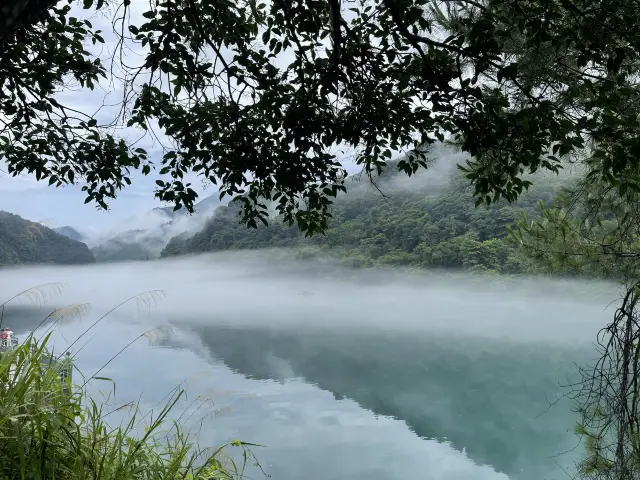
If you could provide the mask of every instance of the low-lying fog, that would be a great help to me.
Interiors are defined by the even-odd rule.
[[[265,445],[255,451],[265,471],[275,479],[498,479],[564,479],[582,449],[572,431],[575,420],[568,399],[549,405],[568,391],[561,386],[576,374],[575,363],[585,365],[594,360],[593,342],[597,331],[609,321],[619,292],[614,284],[533,278],[514,280],[440,272],[423,273],[358,271],[340,269],[329,262],[303,263],[277,251],[246,254],[216,254],[163,261],[71,267],[30,267],[0,270],[0,288],[5,300],[32,286],[59,281],[69,286],[61,294],[48,298],[44,306],[35,309],[22,300],[9,303],[3,321],[21,335],[37,326],[46,310],[73,303],[91,303],[91,311],[84,319],[60,323],[54,337],[57,351],[65,348],[94,321],[131,296],[153,290],[162,290],[165,296],[149,309],[132,301],[110,314],[72,347],[82,374],[92,375],[122,347],[143,332],[168,323],[176,328],[171,335],[155,341],[168,348],[154,348],[143,341],[135,343],[99,373],[117,382],[116,406],[137,399],[142,393],[143,405],[151,408],[179,383],[187,380],[191,398],[208,398],[211,416],[199,432],[201,444],[222,444],[234,438]],[[95,389],[109,390],[112,386],[96,385]]]

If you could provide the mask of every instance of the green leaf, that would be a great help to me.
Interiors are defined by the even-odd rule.
[[[622,182],[619,187],[619,193],[622,197],[623,196],[627,193],[628,186],[628,183],[624,182]]]

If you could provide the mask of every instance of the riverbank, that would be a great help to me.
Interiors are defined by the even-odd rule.
[[[238,440],[220,448],[200,449],[178,422],[171,422],[169,414],[185,393],[183,389],[175,388],[159,411],[148,415],[140,411],[136,405],[126,405],[130,413],[128,422],[114,427],[109,425],[106,419],[111,412],[106,411],[103,404],[90,397],[85,388],[89,380],[79,374],[80,385],[72,385],[70,376],[61,376],[57,369],[41,362],[41,358],[51,355],[47,348],[49,335],[39,342],[30,335],[25,342],[0,356],[0,466],[0,478],[23,479],[63,478],[70,480],[92,478],[120,480],[131,479],[235,479],[241,477],[243,466],[225,461],[225,448],[231,446],[244,450],[252,458],[247,446]],[[113,382],[107,378],[95,377],[92,381]]]

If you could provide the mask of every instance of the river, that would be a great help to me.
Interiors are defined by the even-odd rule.
[[[9,303],[3,321],[21,335],[35,327],[50,308],[77,302],[89,302],[92,310],[81,319],[66,320],[55,329],[52,342],[61,352],[95,321],[124,300],[141,292],[162,289],[152,306],[132,300],[106,316],[73,347],[80,371],[92,376],[125,345],[144,332],[153,332],[130,346],[98,374],[116,381],[116,396],[107,400],[112,408],[137,400],[143,409],[152,409],[182,381],[189,395],[176,407],[193,413],[188,425],[196,428],[200,444],[218,445],[235,438],[262,445],[253,449],[265,472],[274,479],[475,479],[567,479],[582,450],[572,429],[576,419],[569,400],[561,397],[576,374],[576,366],[593,362],[595,333],[611,318],[617,288],[605,283],[541,279],[506,280],[439,272],[420,274],[342,270],[329,263],[293,263],[281,256],[256,253],[249,255],[210,255],[166,261],[72,267],[34,267],[0,270],[0,287],[6,299],[26,288],[49,282],[63,282],[69,287],[37,308],[25,301]],[[91,381],[91,391],[98,400],[113,390],[107,382]],[[163,325],[175,327],[169,335],[158,333]],[[252,479],[263,474],[253,470]]]

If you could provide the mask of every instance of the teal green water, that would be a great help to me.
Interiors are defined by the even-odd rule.
[[[79,368],[91,375],[125,344],[144,331],[168,323],[177,327],[172,335],[161,340],[162,349],[138,342],[100,373],[117,381],[115,407],[142,396],[144,407],[153,408],[175,385],[186,380],[189,397],[179,406],[192,413],[200,442],[219,444],[235,438],[265,445],[256,452],[266,472],[274,479],[499,479],[564,479],[582,451],[572,430],[575,419],[568,400],[555,401],[568,391],[562,387],[575,378],[576,367],[593,361],[592,339],[611,314],[605,305],[615,298],[615,288],[604,284],[533,280],[498,283],[458,276],[407,276],[401,273],[331,273],[311,266],[290,269],[281,263],[275,271],[259,261],[204,257],[179,261],[60,269],[25,269],[0,273],[0,286],[5,292],[45,281],[65,281],[70,290],[52,304],[91,301],[94,313],[82,321],[63,325],[55,334],[56,347],[62,349],[100,315],[132,293],[164,287],[168,298],[149,311],[131,306],[119,309],[85,338],[91,341],[78,352]],[[42,312],[9,308],[6,317],[15,331],[32,329]],[[111,388],[95,384],[94,392]]]
[[[563,400],[549,406],[568,391],[560,386],[568,383],[567,375],[574,373],[572,363],[585,364],[592,359],[585,348],[553,347],[532,343],[518,343],[447,335],[420,335],[385,331],[321,330],[235,329],[231,328],[197,327],[193,331],[205,343],[213,358],[218,358],[235,371],[254,379],[284,380],[300,378],[332,393],[336,399],[350,398],[367,410],[401,420],[420,437],[447,443],[457,450],[464,451],[475,463],[489,465],[513,479],[563,478],[556,462],[569,467],[579,452],[561,453],[575,448],[578,439],[571,433],[574,418],[570,413],[571,401]]]

